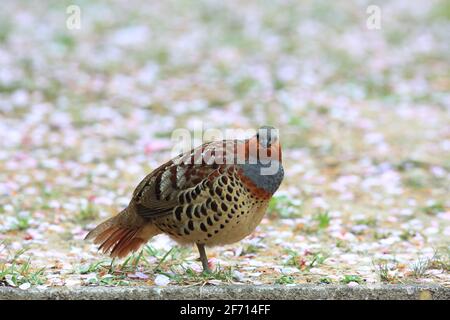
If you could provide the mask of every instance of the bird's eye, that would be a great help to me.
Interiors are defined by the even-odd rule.
[[[259,127],[258,133],[257,131],[256,137],[260,145],[264,148],[270,148],[272,144],[277,142],[278,138],[278,134],[276,129],[274,127],[268,126],[264,126],[260,128]]]

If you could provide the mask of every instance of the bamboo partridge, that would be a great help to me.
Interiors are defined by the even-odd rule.
[[[274,127],[263,126],[254,137],[244,140],[226,140],[206,143],[165,163],[144,178],[135,190],[128,207],[115,216],[107,220],[88,233],[85,239],[94,239],[94,243],[99,244],[99,249],[113,257],[123,257],[138,249],[156,234],[165,233],[180,244],[196,243],[204,271],[209,271],[205,246],[223,245],[237,242],[252,233],[263,217],[272,196],[278,188],[284,176],[281,149]]]

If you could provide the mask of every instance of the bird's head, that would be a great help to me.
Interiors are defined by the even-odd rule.
[[[281,148],[279,140],[278,130],[270,126],[264,126],[259,129],[255,136],[247,140],[247,156],[245,164],[242,165],[243,171],[243,175],[251,181],[253,185],[260,189],[265,191],[268,195],[272,195],[278,188],[284,176],[284,170],[282,164],[282,157]]]
[[[279,130],[271,126],[266,125],[259,128],[257,132],[253,137],[249,139],[249,156],[252,157],[263,160],[276,160],[282,163],[282,157],[281,146],[279,140]]]

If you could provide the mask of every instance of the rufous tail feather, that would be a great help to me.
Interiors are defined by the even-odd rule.
[[[136,251],[151,238],[160,232],[155,226],[148,222],[138,219],[129,219],[130,214],[126,209],[116,216],[105,221],[92,230],[86,235],[85,240],[93,239],[95,244],[99,245],[99,250],[113,258],[121,258],[126,256],[130,253]],[[134,222],[130,224],[130,220]]]

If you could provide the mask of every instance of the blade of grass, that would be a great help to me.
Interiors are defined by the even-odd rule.
[[[173,248],[171,248],[162,258],[154,269],[154,273],[155,272],[159,269],[160,265],[164,262],[168,255],[172,252]]]

